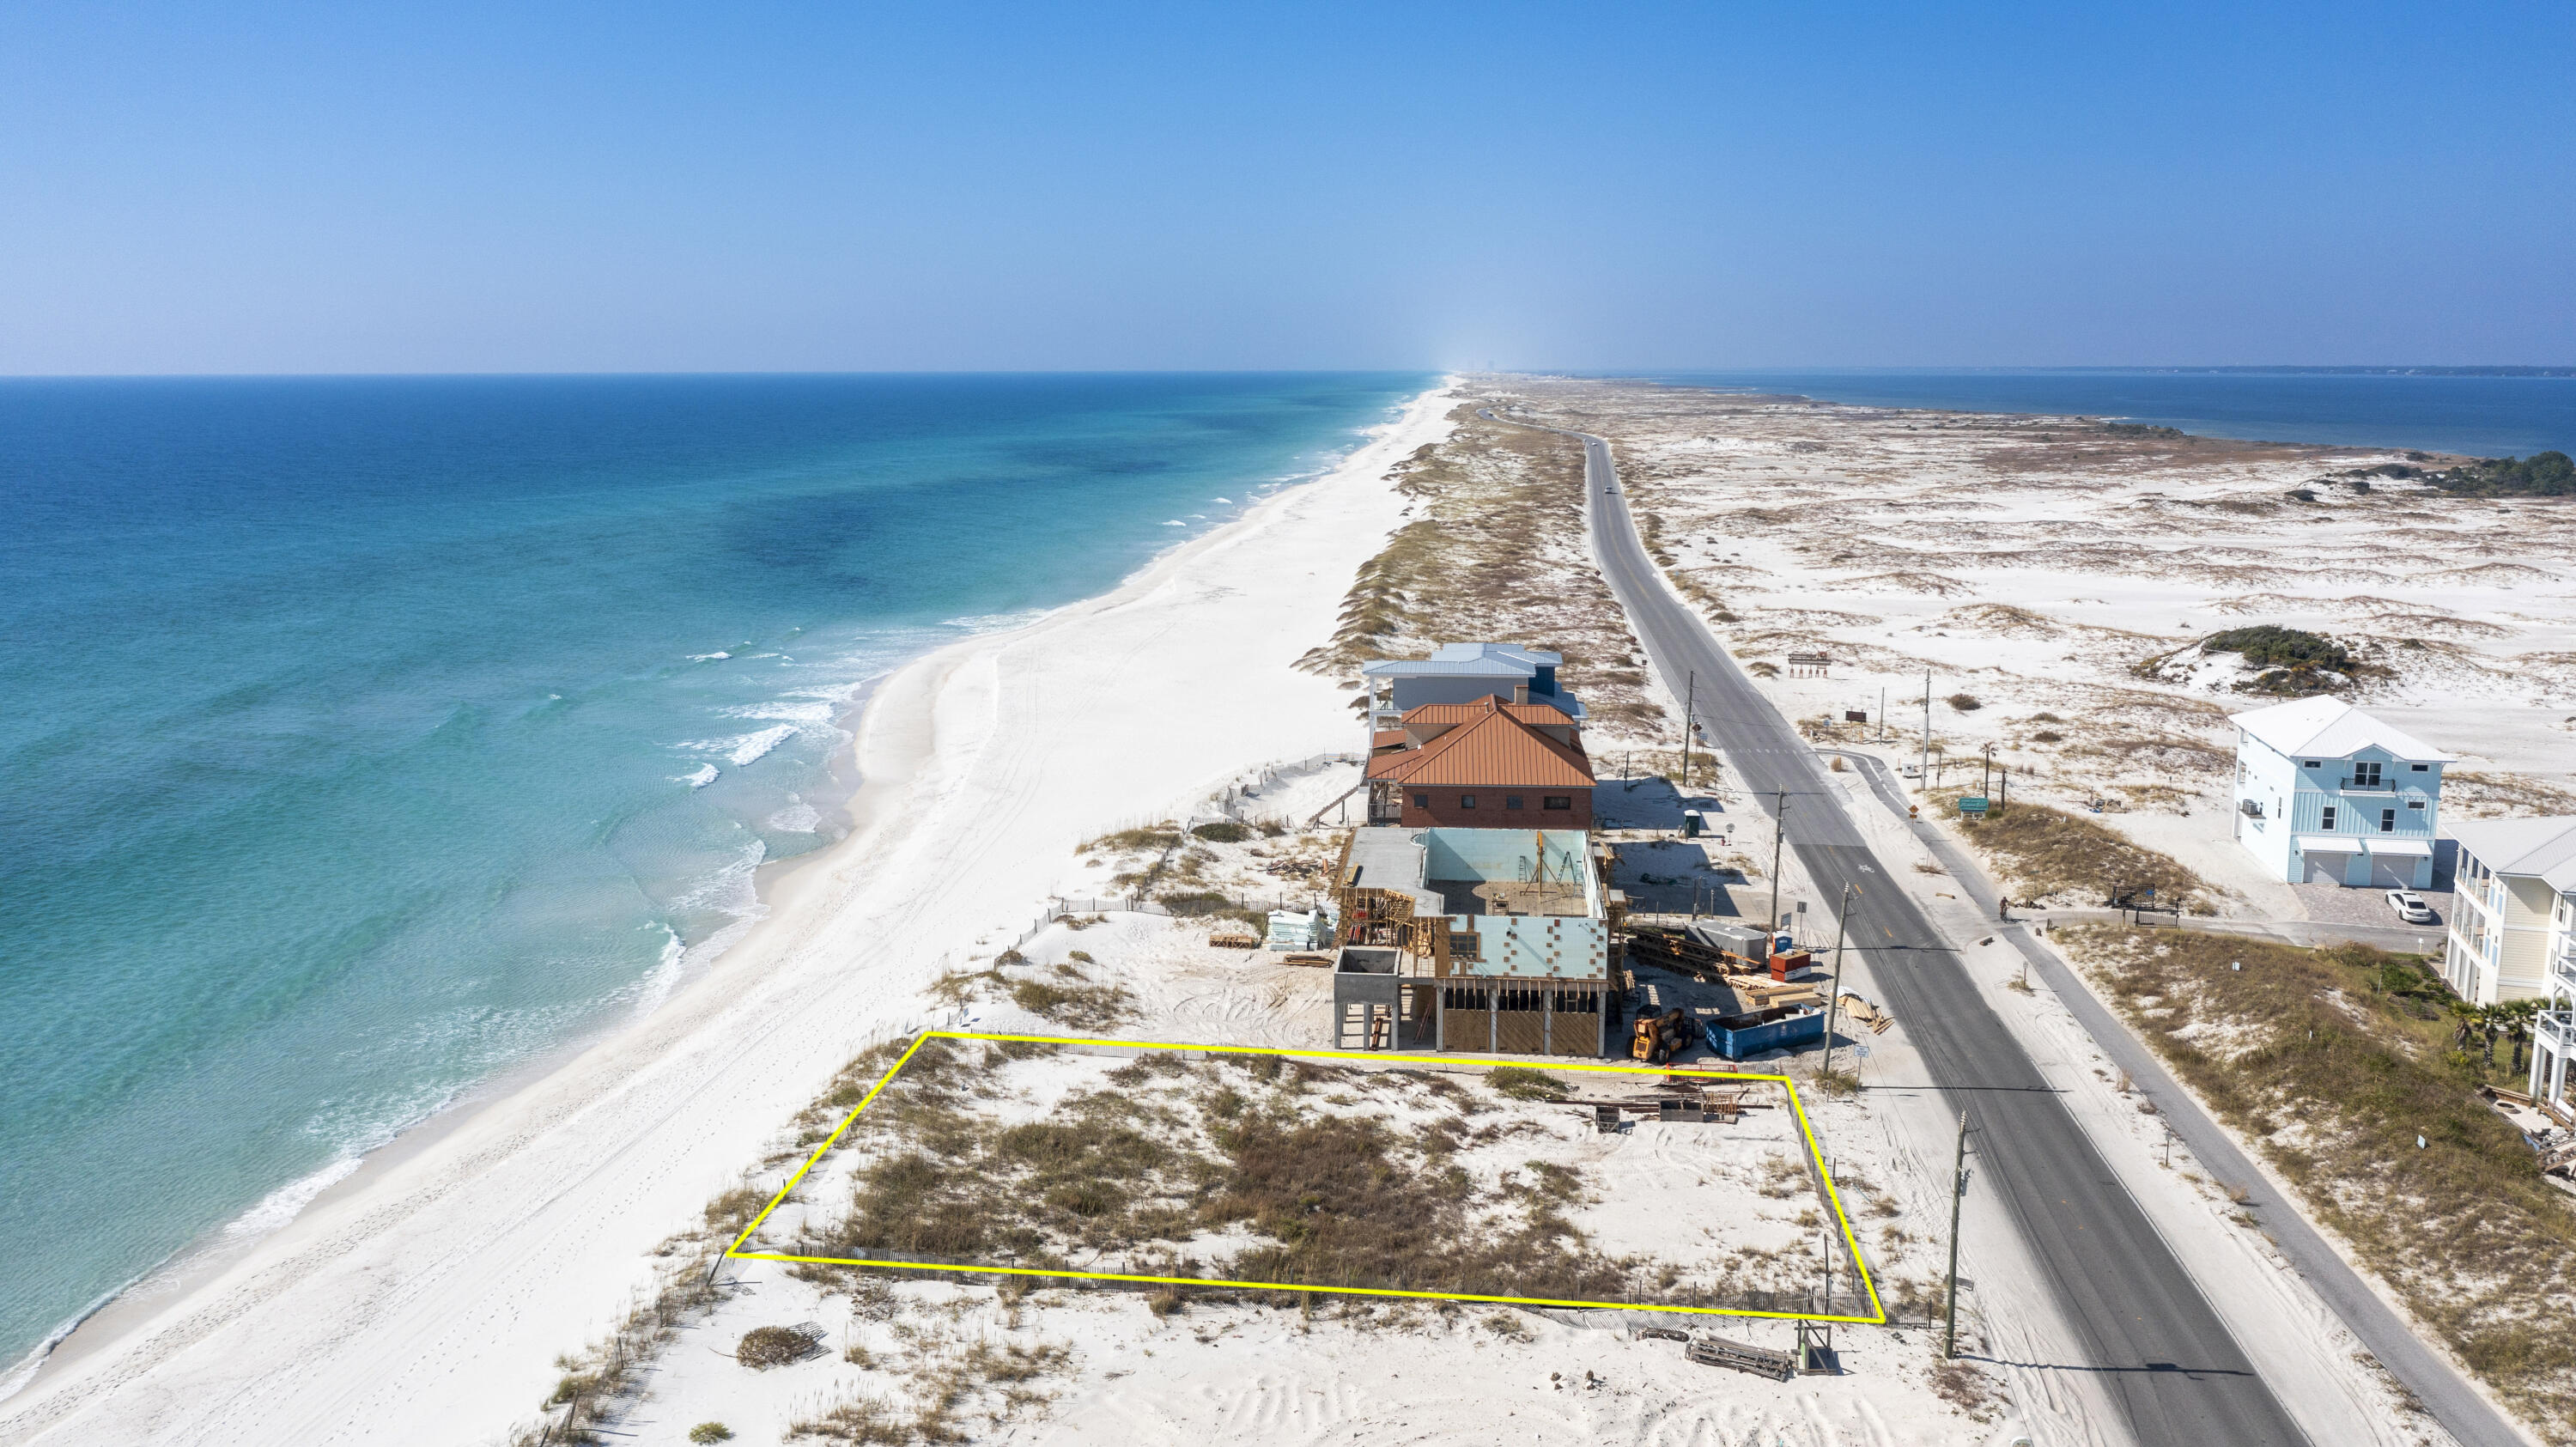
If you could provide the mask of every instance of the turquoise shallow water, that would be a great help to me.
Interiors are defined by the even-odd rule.
[[[1407,375],[0,381],[0,765],[0,990],[8,1001],[0,1057],[0,1364],[193,1240],[274,1225],[362,1153],[480,1078],[648,1002],[738,930],[753,905],[752,866],[826,843],[841,790],[824,766],[865,683],[939,641],[1103,591],[1156,552],[1338,456],[1430,379]]]

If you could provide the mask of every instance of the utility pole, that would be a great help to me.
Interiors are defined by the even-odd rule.
[[[1887,705],[1887,688],[1882,685],[1881,694],[1881,707],[1878,713],[1878,736],[1883,740],[1888,736],[1887,717],[1886,711]]]
[[[1931,732],[1932,672],[1927,666],[1923,712],[1922,764],[1918,776],[1919,780],[1930,773],[1929,756]]]
[[[1781,855],[1785,832],[1785,790],[1775,791],[1775,847],[1773,867],[1771,874],[1771,893],[1766,936],[1776,936],[1780,923],[1780,916],[1778,911]]]
[[[1684,743],[1682,765],[1682,790],[1687,793],[1690,783],[1690,772],[1693,716],[1695,709],[1695,670],[1688,674],[1684,724]]]
[[[1991,798],[1991,792],[1993,769],[1993,744],[1989,741],[1982,750],[1983,769],[1981,775],[1981,796]]]
[[[1960,1118],[1953,1186],[1953,1208],[1950,1237],[1945,1319],[1944,1360],[1955,1358],[1955,1312],[1958,1274],[1959,1223],[1966,1182],[1964,1161],[1968,1129],[1967,1114],[1963,1111]]]
[[[1847,881],[1838,908],[1837,933],[1834,951],[1833,979],[1824,1031],[1824,1057],[1818,1073],[1820,1078],[1830,1073],[1831,1061],[1834,1048],[1836,1019],[1838,1010],[1849,905],[1857,891],[1857,886]]]

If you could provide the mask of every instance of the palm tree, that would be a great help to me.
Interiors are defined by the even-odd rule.
[[[2464,1054],[2476,1030],[2481,1008],[2465,1000],[2454,997],[2445,1002],[2446,1009],[2456,1022],[2453,1038],[2454,1049]]]
[[[2512,1070],[2518,1074],[2524,1069],[2526,1047],[2531,1041],[2542,1002],[2537,999],[2521,999],[2493,1007],[2501,1029],[2513,1045]]]

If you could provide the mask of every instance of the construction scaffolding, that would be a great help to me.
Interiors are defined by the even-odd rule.
[[[1533,831],[1528,852],[1490,858],[1515,878],[1428,880],[1429,852],[1398,848],[1434,831],[1374,831],[1368,861],[1353,862],[1360,831],[1346,837],[1331,896],[1336,917],[1335,1034],[1337,1049],[1422,1048],[1480,1054],[1600,1056],[1616,1026],[1608,960],[1585,941],[1601,931],[1599,864],[1587,843],[1569,847]],[[1469,867],[1450,851],[1443,854],[1453,872]]]

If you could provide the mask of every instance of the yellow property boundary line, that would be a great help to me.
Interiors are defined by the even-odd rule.
[[[1365,1052],[1287,1049],[936,1030],[923,1030],[724,1251],[726,1258],[918,1271],[950,1271],[1007,1276],[1068,1278],[1112,1282],[1420,1299],[1560,1308],[1639,1310],[1870,1325],[1885,1324],[1886,1314],[1831,1176],[1823,1160],[1793,1081],[1785,1075],[1547,1061],[1544,1069],[1638,1075],[1689,1075],[1718,1080],[1774,1081],[1784,1087],[1810,1157],[1873,1312],[1865,1316],[1535,1298],[1443,1292],[1089,1272],[1071,1270],[822,1257],[742,1250],[743,1246],[927,1041],[939,1039],[1305,1058],[1347,1059],[1375,1064],[1423,1064],[1454,1068],[1466,1062],[1455,1056],[1422,1057]]]

